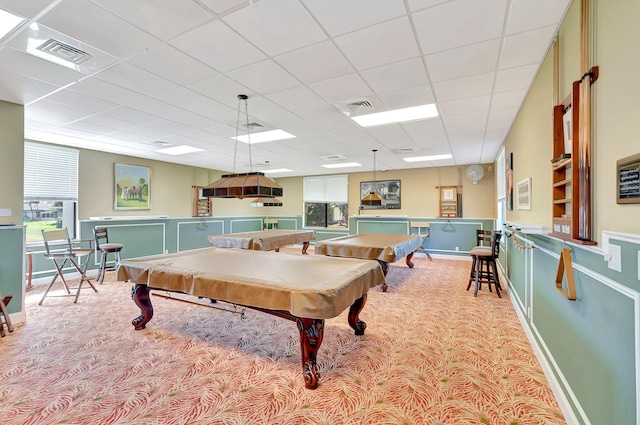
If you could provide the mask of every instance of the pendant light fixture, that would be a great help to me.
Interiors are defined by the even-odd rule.
[[[283,205],[282,201],[277,198],[266,198],[260,197],[254,199],[251,203],[251,207],[270,207],[275,206],[279,207]],[[267,174],[269,170],[269,161],[265,161],[265,174]]]
[[[211,198],[236,198],[240,199],[247,198],[273,198],[283,195],[283,190],[281,186],[274,181],[267,177],[261,172],[252,172],[252,165],[250,131],[247,96],[241,94],[237,96],[238,100],[236,131],[236,138],[234,152],[234,157],[232,174],[223,175],[216,181],[203,188],[202,192],[204,196]],[[245,113],[250,170],[248,173],[235,173],[237,156],[238,140],[240,129],[240,116],[243,104]]]
[[[364,197],[361,201],[361,205],[372,206],[380,206],[384,205],[384,202],[380,196],[375,192],[376,174],[376,154],[377,150],[373,148],[372,152],[374,157],[373,168],[373,181],[371,190],[369,194]]]

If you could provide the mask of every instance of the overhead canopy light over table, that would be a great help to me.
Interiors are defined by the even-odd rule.
[[[236,127],[236,142],[234,156],[234,173],[220,176],[222,177],[214,182],[203,188],[203,196],[214,198],[273,198],[283,195],[283,190],[281,186],[261,172],[235,173],[235,160],[237,152],[237,148],[241,106],[242,101],[244,101],[250,164],[251,169],[251,143],[250,141],[247,96],[242,94],[238,96],[238,117]],[[281,206],[282,202],[274,199],[273,206]],[[263,201],[261,206],[269,204]]]

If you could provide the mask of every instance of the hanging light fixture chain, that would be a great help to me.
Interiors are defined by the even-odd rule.
[[[375,183],[377,181],[376,176],[376,155],[377,149],[373,149],[374,160],[373,169],[373,177]]]
[[[252,149],[250,137],[249,115],[248,112],[248,103],[246,95],[244,99],[245,103],[245,115],[246,121],[247,135],[247,139],[249,154],[249,170],[251,173],[253,168],[252,163]]]
[[[235,140],[234,151],[233,164],[232,173],[235,174],[236,170],[236,163],[237,157],[238,143],[240,120],[241,104],[241,100],[243,95],[238,95],[237,119],[236,122],[236,135]]]

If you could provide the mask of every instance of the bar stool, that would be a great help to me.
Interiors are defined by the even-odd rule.
[[[264,219],[264,223],[263,228],[264,230],[269,229],[277,229],[279,220],[277,219],[272,219],[266,218],[268,219]]]
[[[106,227],[101,228],[94,228],[93,231],[97,250],[100,250],[101,254],[99,269],[99,282],[102,286],[106,270],[115,270],[115,267],[106,268],[107,257],[109,253],[115,253],[116,267],[121,261],[120,253],[124,246],[123,244],[117,243],[110,243],[108,237],[108,231]]]
[[[498,231],[477,230],[477,246],[470,251],[472,258],[472,265],[467,290],[471,287],[472,282],[475,282],[474,294],[477,298],[477,293],[483,282],[487,284],[491,293],[492,291],[491,284],[495,285],[496,292],[499,298],[501,298],[500,290],[502,289],[499,280],[496,260],[499,254],[499,243],[502,233]]]

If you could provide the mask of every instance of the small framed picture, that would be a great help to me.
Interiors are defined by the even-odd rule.
[[[443,188],[442,191],[442,200],[445,201],[454,201],[456,196],[456,188],[450,188],[452,187],[448,188]]]
[[[517,208],[521,210],[531,210],[531,178],[526,178],[516,183],[516,198]]]

